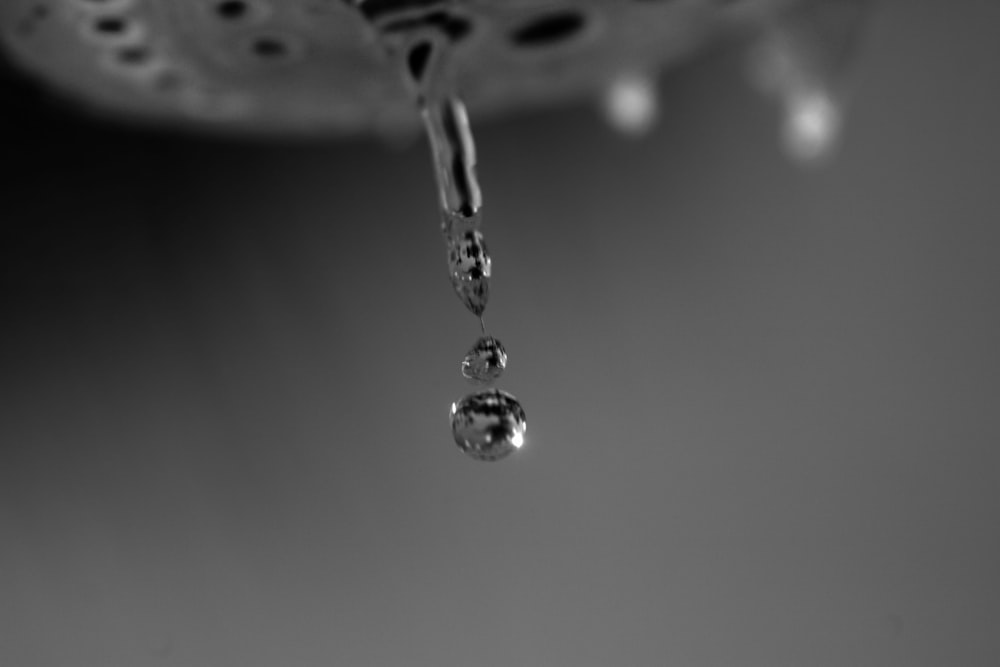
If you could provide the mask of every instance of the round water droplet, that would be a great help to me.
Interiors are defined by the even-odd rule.
[[[467,353],[462,363],[462,373],[464,377],[470,380],[482,383],[490,383],[501,376],[507,363],[507,354],[499,340],[491,336],[481,336]]]
[[[468,230],[447,238],[449,274],[453,288],[468,310],[477,316],[481,316],[487,306],[489,295],[489,281],[491,273],[491,262],[482,232],[476,230]]]
[[[513,395],[497,389],[489,389],[470,394],[457,403],[453,404],[451,410],[451,425],[456,444],[467,454],[476,460],[495,461],[506,457],[523,445],[526,426],[524,409]]]

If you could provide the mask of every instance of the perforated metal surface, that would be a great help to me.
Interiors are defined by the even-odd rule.
[[[287,131],[351,131],[416,123],[411,91],[405,86],[404,73],[419,74],[430,52],[449,63],[440,77],[456,87],[476,114],[559,100],[595,90],[623,71],[654,71],[681,59],[719,34],[741,27],[752,29],[795,0],[573,0],[553,3],[534,0],[372,0],[354,5],[340,0],[11,0],[0,5],[3,41],[12,59],[30,72],[98,108],[142,118],[213,123],[227,127]],[[387,51],[377,37],[380,33],[400,48]]]

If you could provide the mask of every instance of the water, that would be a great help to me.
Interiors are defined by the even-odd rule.
[[[441,231],[446,245],[448,273],[453,289],[467,310],[479,318],[483,334],[466,354],[461,364],[464,378],[481,383],[491,383],[500,377],[506,365],[507,353],[496,338],[487,335],[482,317],[489,300],[492,262],[481,227],[482,196],[475,170],[476,158],[474,142],[464,104],[450,91],[444,97],[436,98],[419,95],[418,100],[433,156],[441,206]],[[461,450],[474,459],[484,461],[495,461],[505,458],[523,445],[526,426],[524,410],[514,396],[497,388],[470,393],[451,407],[451,423],[454,440]]]
[[[437,93],[436,87],[428,85],[418,95],[417,101],[432,151],[442,209],[446,214],[474,220],[482,206],[482,195],[476,172],[476,151],[467,112],[463,103],[453,92]]]
[[[468,395],[451,407],[451,427],[456,444],[473,459],[485,461],[496,461],[508,456],[523,446],[526,430],[525,411],[513,395],[498,389],[486,389]]]
[[[492,336],[484,335],[477,340],[467,353],[462,363],[462,373],[465,378],[475,382],[486,384],[492,383],[502,375],[507,363],[507,353],[499,340]]]
[[[491,293],[492,261],[482,229],[482,194],[476,173],[476,150],[466,108],[452,84],[453,46],[467,33],[462,22],[433,3],[402,1],[349,0],[369,24],[389,57],[396,60],[422,119],[430,145],[440,202],[440,228],[445,242],[448,274],[453,289],[467,310],[479,319],[483,334],[461,361],[464,378],[487,385],[497,380],[505,370],[507,354],[498,340],[487,334],[483,318]],[[785,13],[762,42],[755,64],[755,83],[784,104],[786,115],[784,138],[790,155],[812,162],[829,154],[836,141],[840,123],[840,108],[830,83],[851,50],[860,3],[850,2],[827,15]],[[456,444],[474,460],[501,460],[523,445],[526,426],[523,408],[514,396],[497,388],[470,393],[451,407],[451,426]],[[654,80],[640,71],[624,72],[610,84],[605,97],[605,111],[610,121],[623,131],[637,135],[649,130],[657,114]],[[580,15],[561,14],[555,24],[552,16],[513,34],[515,43],[536,45],[542,34],[549,40],[553,33],[581,27]],[[404,22],[390,22],[390,15],[406,16]]]
[[[490,297],[492,262],[482,230],[482,194],[476,173],[476,151],[466,107],[450,85],[451,50],[448,32],[428,31],[425,22],[414,21],[412,30],[390,33],[379,27],[386,24],[384,14],[392,9],[364,0],[350,0],[368,22],[388,56],[399,61],[404,81],[412,93],[430,144],[440,203],[440,229],[445,243],[448,274],[452,288],[467,310],[479,319],[482,335],[463,358],[462,374],[467,379],[487,385],[499,378],[506,366],[507,354],[499,340],[487,334],[483,316]],[[455,441],[464,452],[476,460],[494,461],[504,458],[523,445],[526,426],[524,410],[514,396],[497,388],[472,392],[451,406],[451,426]],[[414,8],[403,2],[398,8],[407,15]]]
[[[449,276],[453,289],[466,308],[477,317],[482,317],[488,303],[490,291],[490,279],[492,271],[492,261],[488,252],[483,234],[477,230],[468,230],[458,234],[446,235],[446,241]]]
[[[475,170],[476,158],[474,142],[464,105],[452,94],[438,100],[417,96],[432,152],[441,206],[441,231],[446,245],[449,276],[453,289],[466,308],[477,317],[482,317],[488,303],[492,263],[481,228],[482,195]]]

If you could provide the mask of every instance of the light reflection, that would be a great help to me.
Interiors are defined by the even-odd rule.
[[[622,133],[636,136],[644,134],[651,130],[658,116],[658,101],[655,83],[649,76],[633,73],[619,75],[604,92],[603,103],[604,113],[609,123]]]
[[[786,114],[783,130],[783,139],[785,147],[791,157],[804,162],[816,161],[829,156],[836,144],[842,123],[842,114],[839,104],[823,89],[811,89],[790,94],[786,102]]]
[[[511,439],[511,443],[515,448],[519,449],[523,446],[524,442],[524,431],[515,432]],[[526,430],[526,425],[523,429]]]

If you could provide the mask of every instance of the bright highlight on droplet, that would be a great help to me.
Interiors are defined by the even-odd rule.
[[[621,132],[632,135],[640,135],[646,133],[653,127],[658,115],[658,100],[655,82],[649,77],[631,73],[621,75],[614,80],[605,92],[603,100],[604,112],[611,125]]]
[[[809,162],[827,157],[832,151],[838,139],[842,122],[842,115],[840,107],[827,92],[820,90],[810,90],[790,95],[786,102],[786,114],[783,131],[783,138],[786,149],[793,158]]]
[[[524,442],[524,431],[521,431],[514,434],[511,439],[511,443],[515,448],[519,449],[523,446]],[[526,431],[526,424],[524,428]]]
[[[469,394],[452,406],[451,423],[454,440],[460,449],[473,459],[484,461],[496,461],[506,457],[523,446],[526,427],[525,412],[515,397],[507,392],[495,389],[488,389]]]

